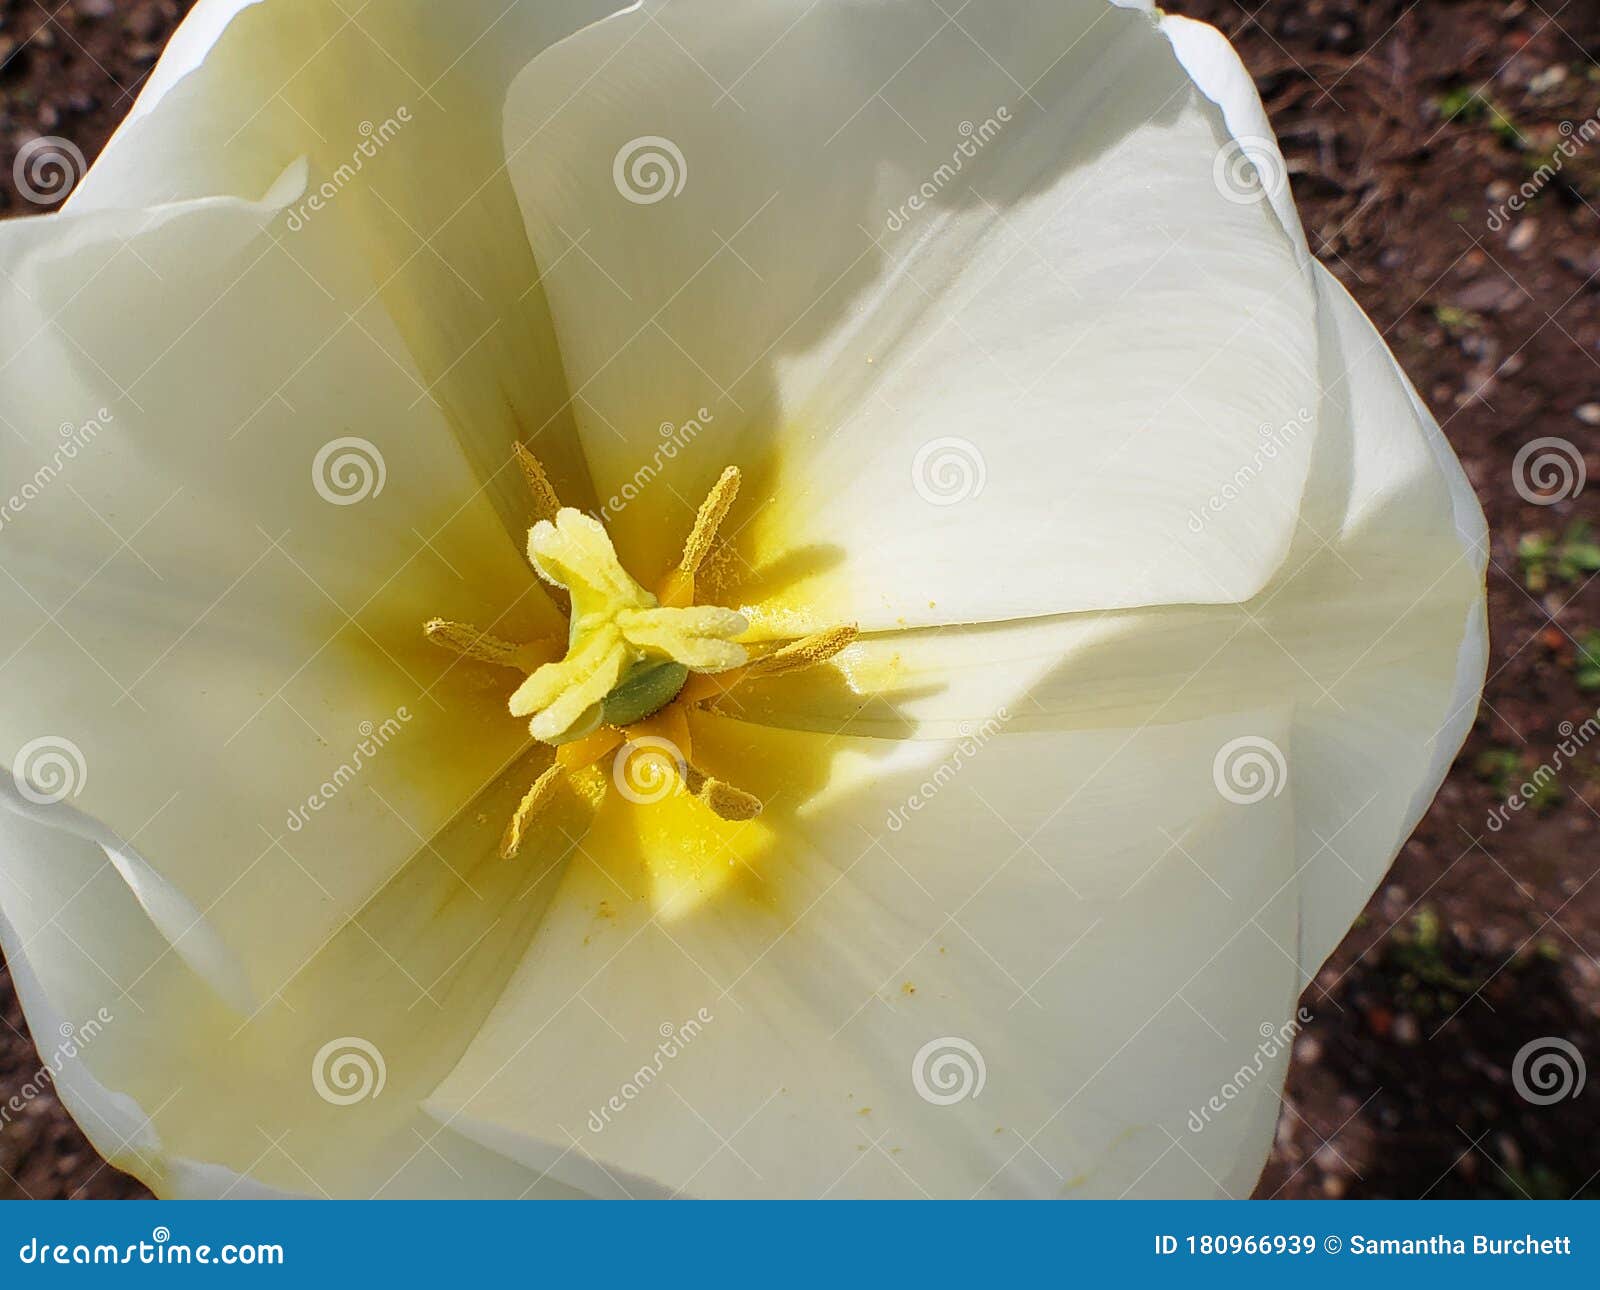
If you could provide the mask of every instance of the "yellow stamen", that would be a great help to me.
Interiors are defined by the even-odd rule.
[[[832,659],[859,638],[859,627],[852,625],[845,625],[828,629],[792,642],[771,653],[755,659],[746,670],[746,675],[768,677],[786,674],[819,665]]]
[[[680,700],[689,706],[720,699],[742,684],[755,679],[784,675],[824,664],[839,654],[859,637],[859,629],[851,625],[832,628],[789,643],[770,653],[754,660],[748,666],[713,675],[698,674],[690,678],[680,695]]]
[[[737,467],[728,466],[713,486],[698,511],[694,524],[686,541],[679,568],[685,574],[691,577],[698,572],[710,550],[720,527],[736,499],[742,478]]]
[[[503,836],[500,851],[502,858],[511,859],[517,855],[526,834],[528,826],[542,811],[552,798],[565,773],[564,767],[557,763],[544,771],[530,788],[522,800],[507,827]]]
[[[560,656],[563,646],[559,640],[547,639],[519,644],[494,636],[471,625],[443,619],[433,619],[424,625],[424,635],[431,643],[465,658],[528,672]]]
[[[692,794],[722,820],[732,822],[741,822],[754,819],[762,813],[763,805],[760,799],[721,780],[707,776],[691,765],[687,779],[687,786]]]
[[[533,517],[535,521],[554,521],[561,508],[559,499],[541,463],[524,445],[519,442],[513,445],[513,453],[522,470],[534,503]]]
[[[521,442],[513,444],[513,454],[521,469],[533,501],[532,518],[534,522],[554,521],[561,509],[559,498],[541,462]],[[571,611],[570,599],[566,591],[559,587],[549,587],[547,594],[560,612],[569,615]]]

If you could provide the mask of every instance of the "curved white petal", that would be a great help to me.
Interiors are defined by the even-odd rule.
[[[734,769],[769,805],[760,822],[704,850],[668,830],[653,836],[650,811],[680,817],[676,803],[640,807],[623,830],[646,835],[644,864],[619,846],[603,817],[575,857],[533,946],[478,1038],[426,1105],[439,1123],[567,1184],[608,1195],[906,1196],[1205,1195],[1247,1193],[1269,1147],[1286,1048],[1263,1060],[1259,1084],[1199,1134],[1186,1124],[1289,1015],[1298,987],[1290,796],[1241,807],[1223,799],[1212,780],[1215,749],[1241,734],[1282,738],[1282,712],[1264,711],[1174,726],[1003,737],[965,757],[957,745],[842,739],[831,745],[821,795],[795,796],[822,739],[712,719],[695,723],[696,756]],[[971,1046],[987,1073],[978,1095],[938,1106],[939,1076],[923,1048]]]
[[[502,711],[508,689],[424,642],[421,624],[439,612],[532,637],[557,622],[464,455],[417,384],[405,347],[335,243],[313,227],[287,246],[281,206],[293,195],[295,169],[267,202],[203,198],[141,213],[87,212],[0,226],[7,291],[0,309],[5,407],[0,462],[11,489],[0,524],[0,756],[21,781],[60,758],[70,796],[49,822],[93,837],[125,855],[175,936],[194,909],[228,952],[199,955],[228,999],[263,998],[504,766],[524,736]],[[183,904],[150,895],[171,886]]]
[[[732,461],[750,480],[728,526],[747,565],[725,593],[776,633],[857,620],[866,628],[990,620],[1157,603],[1243,600],[1262,588],[1287,551],[1315,432],[1298,436],[1251,504],[1191,532],[1189,517],[1231,478],[1260,435],[1316,409],[1315,301],[1296,246],[1265,201],[1223,190],[1213,163],[1229,142],[1221,112],[1194,85],[1150,15],[1086,0],[1049,6],[1005,0],[951,14],[917,4],[777,3],[737,9],[692,0],[623,14],[586,30],[535,62],[512,86],[506,129],[513,177],[550,296],[591,468],[628,562],[644,576],[676,554],[662,536],[662,513],[689,519],[707,484]]]
[[[532,441],[571,501],[587,505],[587,479],[567,409],[568,393],[533,258],[506,174],[500,126],[506,86],[527,61],[579,28],[623,6],[624,0],[554,0],[509,4],[501,0],[374,0],[355,9],[318,0],[206,0],[184,22],[133,111],[72,197],[69,210],[141,207],[218,194],[254,196],[295,159],[309,163],[308,188],[292,205],[284,242],[291,252],[309,227],[346,239],[346,258],[404,341],[417,377],[412,393],[434,401],[514,533],[526,525],[519,477],[507,467],[513,439]]]
[[[1475,716],[1487,656],[1483,583],[1487,547],[1482,513],[1451,451],[1379,336],[1341,286],[1320,266],[1315,269],[1324,348],[1321,432],[1297,536],[1288,562],[1260,596],[1237,606],[1168,607],[866,638],[840,657],[838,674],[801,674],[746,687],[726,706],[747,719],[830,734],[840,730],[883,738],[988,738],[1000,732],[1083,730],[1186,721],[1254,708],[1269,698],[1292,705],[1292,748],[1281,749],[1293,763],[1304,944],[1302,966],[1308,979],[1335,947],[1432,800]],[[1244,478],[1223,505],[1250,506],[1255,478]]]
[[[421,1113],[418,1104],[464,1049],[536,923],[551,890],[559,849],[509,865],[493,859],[500,821],[466,822],[442,835],[435,844],[465,876],[460,880],[431,858],[420,857],[347,926],[315,951],[275,995],[247,1016],[225,1009],[156,932],[98,845],[0,811],[0,942],[51,1081],[102,1155],[167,1197],[569,1196],[571,1192],[443,1130]],[[510,810],[520,789],[508,789],[489,805]]]

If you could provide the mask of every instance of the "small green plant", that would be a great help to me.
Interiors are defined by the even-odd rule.
[[[1444,120],[1468,124],[1479,121],[1487,114],[1491,105],[1477,90],[1464,86],[1458,86],[1437,97],[1434,106]]]
[[[1483,326],[1483,318],[1474,312],[1451,305],[1441,305],[1435,307],[1433,311],[1435,319],[1452,337],[1457,338],[1470,332],[1478,330]]]
[[[1520,539],[1517,552],[1525,584],[1529,591],[1539,594],[1555,584],[1572,584],[1600,571],[1600,544],[1594,540],[1590,524],[1576,520],[1558,540],[1547,532],[1536,531],[1526,534]]]
[[[1524,799],[1529,807],[1537,811],[1546,810],[1563,800],[1563,791],[1558,781],[1548,772],[1535,776],[1529,774],[1528,762],[1524,755],[1510,748],[1499,747],[1486,750],[1477,757],[1473,769],[1478,778],[1491,786],[1498,796],[1505,798],[1515,793],[1522,796],[1525,786],[1528,791]]]
[[[1575,671],[1575,681],[1579,689],[1586,691],[1600,690],[1600,630],[1591,629],[1583,632],[1577,639],[1577,657]]]

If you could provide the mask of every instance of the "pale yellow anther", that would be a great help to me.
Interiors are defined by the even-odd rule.
[[[433,644],[465,658],[525,672],[530,672],[559,657],[564,649],[562,643],[551,638],[520,644],[493,635],[470,625],[443,619],[433,619],[424,625],[424,636]]]
[[[710,551],[719,529],[736,499],[742,478],[737,467],[728,466],[713,486],[698,511],[692,529],[686,541],[679,567],[680,572],[691,577],[697,573]]]
[[[500,851],[502,858],[511,859],[517,855],[528,827],[552,799],[565,773],[564,767],[556,763],[544,771],[529,789],[516,810],[503,835]]]
[[[823,664],[842,652],[859,637],[859,628],[853,625],[832,628],[792,642],[773,652],[755,660],[748,669],[748,675],[767,677],[782,675]]]
[[[691,765],[686,778],[686,788],[719,818],[729,822],[741,822],[751,820],[759,816],[764,808],[760,799],[721,780],[707,776]]]

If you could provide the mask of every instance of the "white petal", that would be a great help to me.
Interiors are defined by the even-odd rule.
[[[1454,457],[1372,326],[1333,278],[1318,267],[1325,387],[1318,451],[1294,548],[1282,571],[1260,596],[1239,606],[1172,607],[863,639],[839,658],[844,683],[820,671],[749,685],[728,707],[747,719],[826,733],[942,739],[1042,730],[1089,730],[1183,721],[1254,708],[1268,698],[1294,704],[1292,760],[1305,974],[1311,976],[1335,947],[1432,800],[1476,713],[1486,652],[1483,583],[1486,549],[1483,517]],[[1250,504],[1249,482],[1229,505]]]
[[[575,504],[587,505],[587,480],[567,409],[568,394],[539,279],[506,174],[500,128],[506,85],[531,58],[574,31],[621,6],[624,0],[553,0],[509,5],[502,0],[374,0],[357,11],[315,0],[209,0],[188,17],[152,76],[152,84],[71,199],[71,210],[137,207],[218,194],[255,196],[292,161],[308,159],[309,191],[295,202],[288,231],[330,226],[346,240],[346,258],[404,339],[422,391],[437,404],[513,531],[526,530],[525,501],[508,453],[517,437],[533,442],[559,486]],[[284,239],[292,254],[301,234]]]
[[[461,882],[433,858],[420,857],[256,1011],[245,1017],[222,1007],[152,928],[98,846],[0,811],[0,941],[39,1049],[67,1106],[105,1158],[167,1196],[512,1197],[572,1194],[434,1124],[418,1110],[419,1101],[461,1053],[533,929],[554,882],[545,878],[560,858],[558,850],[506,864],[493,859],[501,820],[462,823],[437,839],[438,852],[467,877]],[[490,806],[509,813],[520,789],[506,789]],[[318,1090],[314,1068],[330,1094],[344,1102],[328,1101]],[[340,1075],[337,1053],[355,1058]]]
[[[965,758],[956,746],[844,739],[831,746],[824,794],[796,812],[792,790],[815,768],[822,739],[713,720],[695,723],[695,757],[732,767],[769,805],[758,823],[720,831],[728,850],[679,845],[637,813],[680,808],[627,806],[613,834],[604,812],[568,871],[531,951],[474,1044],[427,1104],[440,1123],[551,1177],[600,1194],[743,1196],[1245,1194],[1269,1147],[1286,1050],[1263,1062],[1259,1084],[1200,1134],[1185,1120],[1254,1056],[1265,1026],[1286,1021],[1298,988],[1289,796],[1240,807],[1223,799],[1212,781],[1214,751],[1245,733],[1282,739],[1282,712],[1262,712],[1162,728],[1005,737]],[[980,1095],[943,1107],[920,1095],[912,1064],[926,1044],[953,1039],[974,1046],[987,1071]],[[651,873],[610,841],[640,831]]]
[[[780,3],[738,9],[690,0],[598,23],[539,59],[511,88],[506,129],[514,180],[554,310],[588,457],[628,566],[642,577],[672,560],[660,516],[677,510],[685,527],[704,488],[731,461],[750,481],[728,524],[754,573],[730,594],[741,608],[767,598],[765,629],[794,633],[849,620],[869,629],[1173,602],[1226,602],[1259,592],[1287,552],[1315,432],[1298,435],[1252,501],[1192,532],[1190,516],[1228,482],[1263,434],[1316,410],[1315,300],[1297,248],[1265,201],[1225,196],[1213,164],[1230,142],[1220,110],[1198,90],[1149,15],[1091,3],[992,2],[952,17],[926,6]]]
[[[508,680],[455,660],[423,641],[421,624],[439,612],[521,637],[551,631],[556,621],[467,460],[430,401],[419,399],[404,345],[331,244],[312,227],[288,248],[276,204],[202,199],[143,213],[97,212],[7,223],[0,232],[5,272],[3,477],[16,482],[0,527],[1,758],[25,780],[30,757],[81,759],[70,804],[104,828],[97,836],[178,892],[229,950],[197,957],[218,967],[218,989],[240,999],[232,957],[260,1000],[500,770],[525,736],[502,711]],[[185,921],[163,896],[171,930]]]

